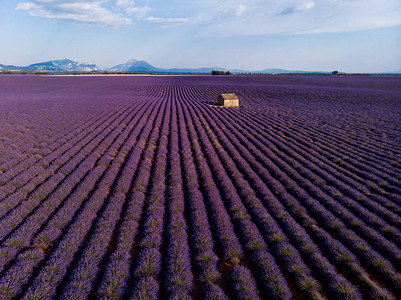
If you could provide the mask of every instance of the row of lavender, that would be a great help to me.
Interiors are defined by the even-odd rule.
[[[269,107],[265,107],[268,113],[258,107],[254,109],[251,101],[240,110],[217,110],[206,107],[204,126],[217,134],[216,144],[221,144],[234,160],[240,169],[254,186],[254,190],[263,198],[262,185],[258,185],[258,180],[263,179],[275,196],[283,203],[286,208],[310,233],[311,238],[324,244],[320,245],[334,265],[342,266],[346,263],[350,271],[349,278],[352,279],[356,276],[365,290],[375,295],[390,295],[369,278],[370,272],[377,271],[383,275],[381,285],[386,285],[389,280],[395,293],[399,292],[400,277],[398,271],[400,270],[399,229],[399,185],[396,176],[400,174],[395,164],[393,169],[386,170],[388,174],[381,176],[381,180],[388,180],[384,186],[388,191],[370,187],[369,181],[363,189],[343,174],[323,163],[327,161],[327,153],[310,155],[310,149],[319,150],[301,138],[289,140],[288,136],[296,137],[295,131],[307,133],[314,130],[312,126],[305,129],[300,126],[296,127],[287,121],[292,115],[272,116],[271,112],[276,113]],[[266,124],[271,124],[277,122],[280,131],[266,130]],[[357,258],[366,264],[366,271],[356,267]],[[297,144],[302,144],[307,151],[297,153]],[[199,95],[197,88],[189,87],[189,94]],[[313,232],[318,229],[328,229],[325,234]],[[381,175],[380,167],[369,171]],[[361,167],[361,172],[366,171],[359,162],[354,165]],[[262,112],[260,117],[255,113],[258,109]],[[226,173],[236,174],[234,168]],[[265,205],[277,207],[279,203]],[[320,178],[316,175],[323,174],[327,177]],[[196,107],[196,111],[202,111],[202,107]],[[377,231],[363,223],[376,227]],[[326,272],[329,272],[329,266],[325,265]],[[330,285],[336,282],[330,278]],[[260,176],[254,178],[254,172]],[[324,270],[317,270],[321,275]],[[384,208],[381,204],[386,205],[389,209]],[[223,135],[218,129],[223,129]],[[323,135],[319,140],[325,140]],[[398,146],[396,140],[393,146]],[[243,188],[239,186],[239,193]],[[294,129],[288,130],[292,125]],[[362,197],[361,192],[366,192]],[[203,101],[210,99],[205,97]],[[327,169],[326,173],[321,169]],[[369,245],[373,246],[373,252]],[[330,257],[333,253],[336,257]],[[289,239],[294,241],[295,237]]]
[[[37,137],[20,138],[16,135],[3,140],[4,145],[12,145],[18,140],[21,156],[4,160],[8,165],[1,171],[0,268],[0,292],[3,298],[23,297],[30,299],[58,297],[63,298],[148,299],[186,299],[333,298],[356,299],[364,297],[391,299],[401,291],[401,251],[399,177],[400,138],[394,126],[372,130],[375,121],[384,125],[397,111],[376,114],[377,120],[364,118],[364,113],[354,120],[343,111],[327,113],[337,103],[352,102],[351,109],[357,117],[355,90],[333,92],[333,82],[326,82],[329,91],[323,95],[321,86],[310,86],[309,95],[318,97],[310,100],[300,97],[308,94],[303,77],[301,86],[287,84],[293,77],[283,77],[282,82],[266,77],[236,77],[232,79],[213,79],[209,77],[138,78],[74,79],[75,84],[83,80],[92,100],[96,99],[96,88],[123,88],[127,91],[102,103],[102,108],[89,113],[85,121],[59,121],[46,139],[41,137],[42,147],[34,147]],[[242,101],[241,109],[225,109],[204,104],[216,98],[220,91],[237,91]],[[371,102],[363,103],[363,109],[379,106],[371,94],[377,92],[364,89]],[[394,104],[397,93],[390,88],[383,102]],[[44,113],[39,109],[31,114],[33,121]],[[375,140],[385,134],[381,147],[376,147]],[[334,95],[353,96],[328,102]],[[289,89],[288,99],[284,97],[283,86]],[[369,140],[356,135],[364,131]],[[53,95],[63,106],[64,101]]]

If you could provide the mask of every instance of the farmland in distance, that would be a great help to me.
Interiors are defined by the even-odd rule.
[[[0,80],[0,299],[11,299],[346,299],[395,299],[401,295],[401,78],[388,76],[218,76],[65,76],[1,75]],[[240,108],[227,108],[210,105],[222,93],[236,93],[240,100]]]

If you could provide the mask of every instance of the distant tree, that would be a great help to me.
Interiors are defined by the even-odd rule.
[[[332,75],[338,75],[339,71],[336,70],[332,72]]]
[[[231,73],[232,72],[228,71],[224,74],[227,75],[231,75]]]
[[[211,74],[214,75],[225,75],[225,73],[226,72],[222,71],[213,70]]]

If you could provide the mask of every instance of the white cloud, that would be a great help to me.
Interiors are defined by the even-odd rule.
[[[20,0],[17,9],[25,11],[30,15],[56,19],[70,20],[79,22],[117,26],[130,24],[134,21],[139,22],[148,22],[161,24],[186,23],[191,22],[191,35],[198,30],[199,34],[216,37],[221,36],[256,35],[273,34],[294,34],[336,32],[355,31],[401,25],[401,0],[249,0],[205,0],[199,1],[175,0],[171,2],[143,0]],[[151,8],[148,3],[154,3]]]
[[[101,6],[104,1],[63,1],[38,0],[30,2],[20,2],[17,6],[17,10],[26,10],[30,16],[42,17],[52,19],[57,19],[73,21],[85,23],[100,24],[115,26],[122,25],[128,25],[132,23],[131,19],[115,13]]]
[[[306,0],[308,1],[303,1],[303,3],[299,4],[295,9],[295,11],[298,11],[307,10],[311,9],[315,7],[315,3],[312,1],[310,1]]]
[[[19,10],[36,10],[40,9],[40,6],[34,3],[30,2],[23,2],[18,4],[16,9]]]
[[[52,19],[60,19],[84,23],[110,25],[111,26],[128,25],[132,24],[132,18],[160,24],[171,23],[184,23],[189,21],[189,18],[162,17],[147,16],[152,9],[147,6],[136,6],[134,0],[113,0],[114,6],[108,10],[101,5],[111,1],[112,0],[32,0],[18,3],[16,9],[26,11],[30,16],[41,17]],[[244,9],[240,6],[239,10]],[[242,13],[240,10],[238,13]]]
[[[286,15],[290,14],[307,10],[311,9],[315,7],[315,3],[313,1],[309,0],[304,0],[299,4],[295,6],[289,7],[288,7],[281,12],[282,15]]]
[[[151,9],[150,7],[146,6],[141,7],[135,6],[135,4],[133,0],[117,0],[116,2],[116,6],[124,8],[125,13],[129,15],[134,15],[138,18],[140,19],[144,18]]]
[[[215,0],[206,0],[205,9],[210,11],[202,14],[202,30],[201,35],[214,37],[231,36],[261,35],[270,34],[290,35],[310,33],[343,32],[367,30],[401,25],[401,0],[322,0],[318,1],[312,0],[250,0],[246,2],[247,9],[241,7],[240,0],[227,0],[219,3]],[[236,15],[242,18],[227,17]]]
[[[158,23],[180,23],[189,22],[189,19],[187,18],[169,18],[155,17],[151,16],[147,18],[148,21]]]
[[[148,13],[152,9],[149,7],[145,6],[143,7],[127,7],[125,10],[127,14],[132,15],[132,14],[136,15],[136,17],[140,18],[144,18]]]
[[[116,3],[117,6],[128,7],[133,7],[134,5],[134,1],[132,0],[117,0]]]
[[[238,4],[240,5],[234,5],[224,11],[225,13],[229,14],[233,14],[237,16],[241,16],[244,12],[248,11],[249,9],[248,7],[242,4]]]

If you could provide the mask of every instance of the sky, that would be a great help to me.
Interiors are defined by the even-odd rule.
[[[123,63],[131,59],[144,60],[158,68],[171,68],[222,67],[232,69],[260,70],[270,68],[281,68],[289,70],[363,72],[382,72],[401,71],[401,0],[201,0],[0,0],[0,64],[23,66],[39,62],[67,58],[75,61],[93,63],[102,69]]]

